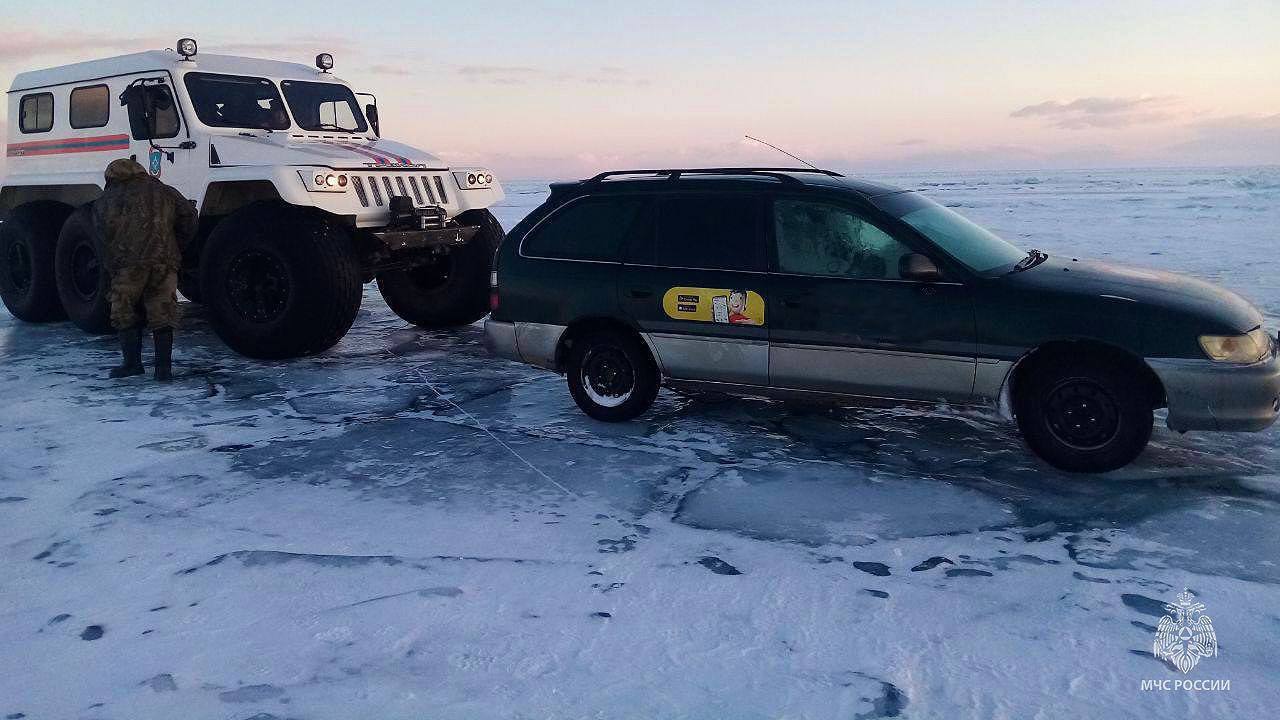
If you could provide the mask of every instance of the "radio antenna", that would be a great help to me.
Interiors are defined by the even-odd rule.
[[[815,170],[821,171],[821,169],[809,162],[775,145],[755,137],[748,135],[744,135],[744,138],[762,144],[787,156]]]

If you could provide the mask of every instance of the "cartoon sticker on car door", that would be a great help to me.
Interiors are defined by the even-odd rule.
[[[664,312],[672,319],[735,325],[760,326],[765,325],[765,301],[761,295],[751,290],[689,287],[676,287],[668,290],[663,297]]]

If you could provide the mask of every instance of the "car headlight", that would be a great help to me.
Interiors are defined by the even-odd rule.
[[[311,192],[345,192],[349,184],[349,177],[345,174],[332,172],[322,169],[311,171],[299,170],[298,174],[307,190]]]
[[[1249,364],[1259,362],[1270,357],[1274,351],[1272,339],[1261,327],[1246,334],[1233,336],[1201,336],[1198,341],[1205,352],[1213,361]]]
[[[484,171],[467,171],[463,172],[453,172],[455,180],[461,190],[478,189],[486,189],[493,186],[494,179],[492,174]]]

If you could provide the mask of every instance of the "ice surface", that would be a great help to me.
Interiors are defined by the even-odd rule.
[[[559,376],[485,356],[478,325],[453,332],[418,332],[393,316],[370,287],[354,331],[329,354],[290,363],[252,363],[224,349],[193,305],[177,348],[181,378],[171,387],[101,379],[115,357],[112,339],[86,337],[67,325],[26,326],[0,316],[0,718],[496,718],[1259,717],[1280,701],[1279,433],[1179,436],[1158,426],[1150,450],[1131,468],[1095,479],[1062,475],[1032,459],[997,412],[810,409],[757,400],[690,399],[663,393],[653,411],[629,425],[596,424],[576,410]],[[1280,169],[1201,169],[879,176],[927,192],[1023,246],[1191,273],[1240,291],[1280,325],[1280,285],[1275,244],[1280,224]],[[1231,680],[1229,692],[1142,692],[1141,680],[1181,677],[1150,654],[1157,616],[1184,586],[1206,604],[1222,648],[1188,677]],[[509,227],[545,197],[545,183],[514,183],[498,217]]]

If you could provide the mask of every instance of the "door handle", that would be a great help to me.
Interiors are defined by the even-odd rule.
[[[647,299],[653,297],[653,292],[649,290],[634,288],[629,290],[629,296],[634,299]]]

